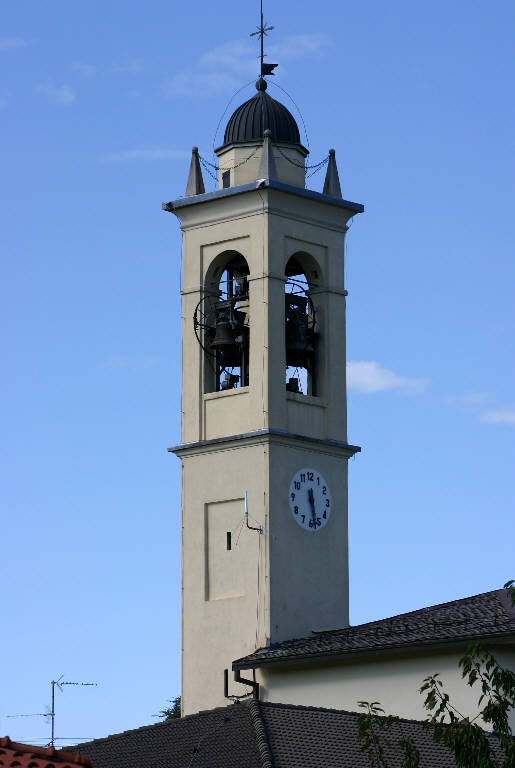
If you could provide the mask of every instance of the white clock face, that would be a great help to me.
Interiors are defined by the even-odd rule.
[[[316,532],[326,525],[329,519],[331,511],[331,497],[328,485],[323,476],[313,468],[302,468],[294,475],[291,481],[289,491],[289,502],[291,511],[294,518],[301,527],[310,532]]]

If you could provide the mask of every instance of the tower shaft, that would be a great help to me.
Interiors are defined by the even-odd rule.
[[[347,459],[359,449],[346,443],[344,239],[348,220],[363,207],[269,179],[179,200],[165,206],[179,217],[183,234],[182,305],[183,309],[182,440],[173,450],[181,458],[182,518],[182,705],[184,714],[224,704],[224,672],[235,659],[273,642],[348,625]],[[289,504],[290,481],[301,468],[308,468],[331,489],[331,516],[317,525],[324,509],[312,507],[315,530],[303,529]],[[298,296],[287,293],[293,275],[303,282],[304,294]],[[251,525],[264,531],[250,530],[244,519],[244,494],[248,494]],[[238,695],[246,689],[232,682],[228,693]],[[220,360],[239,363],[220,373]],[[234,350],[245,348],[248,360],[235,356]],[[203,320],[194,329],[194,316]],[[301,373],[287,377],[286,370]],[[222,378],[231,370],[233,379]]]

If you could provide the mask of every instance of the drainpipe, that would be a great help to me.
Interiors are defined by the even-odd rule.
[[[238,683],[252,687],[252,698],[258,700],[259,698],[259,684],[256,680],[251,680],[241,677],[241,673],[240,670],[234,670],[234,681]],[[228,669],[224,669],[224,698],[235,700],[246,698],[249,694],[235,695],[229,695],[228,688],[228,677],[229,673]]]

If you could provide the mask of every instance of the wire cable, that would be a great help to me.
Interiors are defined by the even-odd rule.
[[[213,139],[213,154],[214,152],[215,146],[219,129],[222,122],[229,107],[236,95],[249,86],[254,82],[254,78],[248,82],[233,93],[226,106],[218,122]]]
[[[271,82],[272,85],[280,89],[291,101],[295,107],[298,113],[301,120],[306,140],[307,147],[310,148],[309,138],[308,136],[306,127],[304,119],[300,109],[290,94],[276,82]]]
[[[200,737],[195,747],[194,747],[192,756],[188,764],[188,768],[192,768],[191,767],[194,761],[200,750],[201,745],[207,738],[213,734],[223,725],[224,725],[232,719],[231,716],[226,714],[218,724],[212,729],[205,734]]]

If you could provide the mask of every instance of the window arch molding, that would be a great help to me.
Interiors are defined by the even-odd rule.
[[[324,283],[322,266],[316,258],[306,250],[298,250],[290,253],[286,257],[284,270],[286,277],[301,273],[304,274],[311,290],[319,288]]]
[[[224,272],[229,268],[235,269],[240,268],[244,274],[249,275],[250,271],[248,261],[244,254],[236,250],[229,249],[221,252],[212,259],[206,271],[203,283],[203,290],[208,293],[217,293],[220,289],[220,284],[223,280]]]

